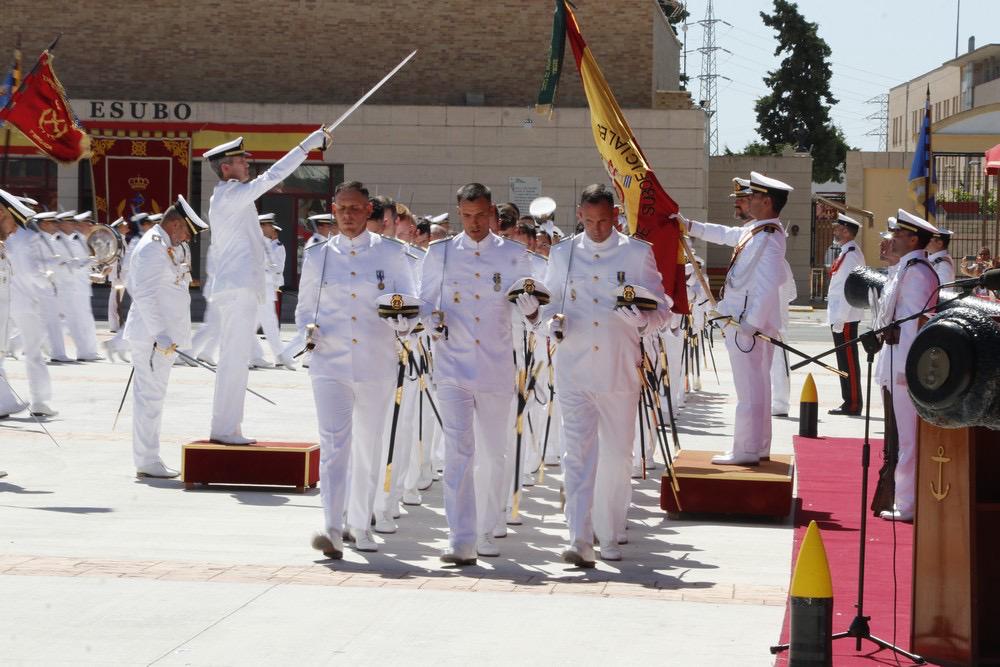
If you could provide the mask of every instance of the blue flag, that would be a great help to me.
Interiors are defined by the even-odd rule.
[[[931,110],[929,88],[918,140],[909,176],[909,188],[911,196],[916,204],[924,214],[924,218],[933,225],[935,221],[935,212],[936,177],[933,166],[933,154],[931,150]]]

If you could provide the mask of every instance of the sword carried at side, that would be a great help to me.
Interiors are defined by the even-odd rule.
[[[217,373],[216,369],[193,357],[178,349],[174,349],[173,351],[191,364],[201,367],[215,374]],[[247,387],[245,391],[263,400],[272,405],[278,406],[275,402],[259,393]]]

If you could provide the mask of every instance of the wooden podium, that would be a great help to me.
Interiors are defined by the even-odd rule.
[[[913,651],[932,662],[944,665],[1000,665],[1000,432],[982,428],[943,429],[920,420],[918,438],[916,523],[914,532],[911,646]]]

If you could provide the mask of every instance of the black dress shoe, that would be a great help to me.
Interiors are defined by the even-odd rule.
[[[842,406],[841,407],[829,410],[827,414],[835,415],[860,416],[862,412],[860,408],[854,410],[850,410]]]

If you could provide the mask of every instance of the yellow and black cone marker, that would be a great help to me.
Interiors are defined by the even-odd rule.
[[[818,397],[815,383],[811,374],[808,374],[804,383],[800,398],[799,419],[799,436],[814,438],[818,436]]]
[[[790,590],[790,634],[789,667],[832,667],[832,640],[833,596],[830,572],[821,534],[815,521],[811,521],[801,545],[793,574]]]

